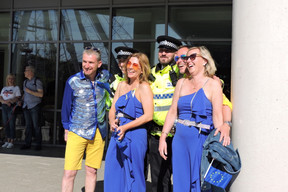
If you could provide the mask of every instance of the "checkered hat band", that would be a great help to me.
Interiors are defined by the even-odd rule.
[[[132,52],[131,52],[120,50],[117,55],[128,55],[126,56],[132,55]]]
[[[175,49],[178,49],[178,46],[175,44],[166,40],[162,41],[158,44],[161,46],[162,45],[171,47]]]

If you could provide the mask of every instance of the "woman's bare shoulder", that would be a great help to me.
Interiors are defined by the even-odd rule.
[[[151,89],[150,84],[147,82],[142,82],[141,84],[140,82],[139,88],[142,89]]]

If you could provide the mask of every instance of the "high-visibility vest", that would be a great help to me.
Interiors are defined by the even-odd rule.
[[[111,91],[112,89],[113,94],[116,92],[118,85],[120,82],[126,80],[122,77],[121,77],[117,74],[114,75],[115,79],[110,85]]]
[[[151,71],[152,75],[155,77],[155,81],[151,83],[151,87],[153,94],[154,104],[154,108],[153,121],[160,126],[163,126],[165,121],[166,116],[170,107],[172,103],[173,93],[174,95],[175,88],[172,84],[169,73],[172,69],[171,65],[167,65],[164,69],[156,71],[156,67],[153,67]],[[173,66],[174,71],[178,74],[178,69],[177,64]]]
[[[232,104],[229,100],[225,95],[224,93],[223,95],[223,105],[227,105],[232,111]]]

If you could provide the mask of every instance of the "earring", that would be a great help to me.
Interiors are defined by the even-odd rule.
[[[206,63],[204,64],[202,65],[205,66],[206,66],[207,63]]]

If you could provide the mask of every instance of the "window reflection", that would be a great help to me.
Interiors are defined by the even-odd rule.
[[[61,11],[61,40],[107,40],[109,37],[109,9],[101,10],[82,10],[68,9]]]
[[[18,81],[21,88],[23,83],[25,79],[24,74],[24,70],[25,66],[29,65],[33,65],[36,70],[36,76],[41,79],[43,83],[44,93],[43,101],[43,105],[45,109],[54,109],[55,97],[55,84],[56,62],[56,44],[52,43],[36,44],[23,43],[19,44],[12,44],[12,71],[15,71],[17,78],[17,83]]]
[[[1,28],[0,33],[0,41],[7,41],[9,40],[9,36],[10,20],[10,13],[0,13],[0,30]]]
[[[6,72],[10,70],[8,70],[9,68],[9,51],[8,46],[9,48],[8,44],[0,44],[0,78],[1,76],[0,81],[0,86],[3,87],[5,86],[6,82],[6,74],[7,76]],[[16,83],[18,86],[17,82],[16,80]]]
[[[211,38],[225,38],[232,39],[232,7],[230,6],[186,6],[184,7],[170,7],[169,13],[168,34],[177,38],[186,39],[190,39]]]
[[[57,28],[58,24],[57,15],[57,11],[55,10],[40,10],[36,11],[17,11],[14,13],[13,30],[13,40],[16,41],[21,41],[19,40],[28,41],[38,41],[57,40]]]
[[[122,9],[116,9],[113,17],[112,30],[112,39],[115,40],[124,39],[122,40],[133,39],[155,39],[159,35],[163,35],[165,31],[164,25],[165,21],[165,16],[164,7],[155,7],[151,8],[144,8]]]

